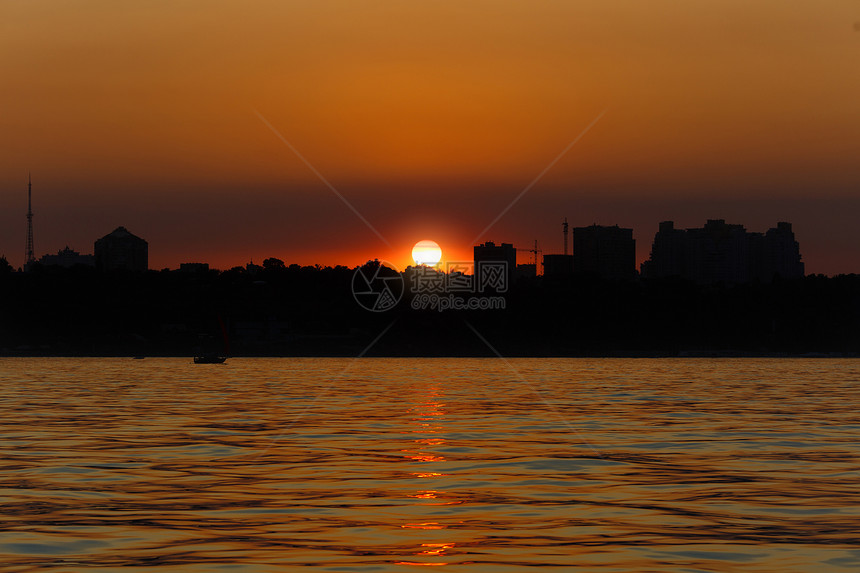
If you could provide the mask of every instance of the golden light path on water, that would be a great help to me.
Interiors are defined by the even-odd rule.
[[[460,572],[567,571],[852,571],[860,569],[860,490],[857,486],[860,360],[514,359],[509,364],[493,359],[234,359],[222,366],[192,365],[188,359],[3,359],[0,365],[3,453],[0,469],[0,564],[9,572],[155,570],[188,573],[208,571],[272,572],[290,570],[412,572],[424,570]]]

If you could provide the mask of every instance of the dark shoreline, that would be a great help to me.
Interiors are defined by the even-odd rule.
[[[533,355],[502,355],[503,359],[689,359],[860,359],[860,353],[836,353],[813,352],[801,354],[773,353],[766,354],[717,351],[697,351],[678,354],[622,352],[598,355],[571,354]],[[378,354],[368,353],[362,356],[355,354],[283,354],[248,354],[227,356],[228,360],[232,359],[259,358],[341,358],[349,359],[368,358],[468,359],[473,358],[499,359],[500,357],[491,353],[480,355],[450,354],[446,355],[432,354]],[[0,359],[7,358],[119,358],[140,360],[158,358],[172,358],[192,360],[191,355],[169,354],[138,356],[126,354],[62,354],[16,353],[0,353]]]
[[[288,267],[251,273],[238,270],[193,272],[171,271],[102,274],[87,268],[42,268],[29,273],[0,273],[0,357],[22,356],[117,357],[154,356],[191,357],[203,352],[240,357],[495,357],[672,357],[739,358],[860,357],[860,275],[810,276],[798,279],[736,285],[700,285],[680,280],[609,281],[587,276],[574,276],[557,282],[536,278],[518,280],[504,296],[505,309],[463,310],[413,309],[409,291],[387,312],[372,312],[362,307],[352,293],[355,268]]]

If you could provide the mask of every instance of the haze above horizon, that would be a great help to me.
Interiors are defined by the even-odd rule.
[[[823,5],[795,2],[613,2],[433,2],[259,2],[247,7],[224,1],[153,2],[93,0],[81,3],[10,0],[1,6],[0,62],[3,147],[0,156],[0,249],[17,268],[25,248],[27,171],[33,170],[36,256],[70,247],[89,253],[94,240],[122,224],[148,241],[153,269],[199,260],[224,268],[275,256],[287,262],[356,265],[373,258],[404,262],[418,239],[433,239],[452,257],[470,258],[474,239],[605,109],[604,115],[479,241],[492,240],[530,247],[537,238],[544,253],[562,252],[561,216],[575,226],[617,224],[635,229],[638,263],[647,257],[659,221],[674,220],[679,227],[697,227],[717,217],[761,232],[781,221],[792,221],[809,273],[859,273],[860,145],[860,9],[854,1],[834,0]],[[316,174],[311,165],[392,245],[386,245]],[[303,156],[307,164],[260,121],[255,109]]]

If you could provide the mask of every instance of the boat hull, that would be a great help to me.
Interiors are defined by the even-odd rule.
[[[226,361],[227,357],[221,356],[197,356],[193,359],[195,364],[220,364]]]

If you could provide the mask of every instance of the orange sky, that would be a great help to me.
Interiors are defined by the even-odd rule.
[[[90,253],[93,240],[121,224],[148,240],[154,269],[199,259],[224,267],[275,255],[289,262],[353,265],[377,256],[405,265],[413,242],[426,238],[437,240],[448,257],[469,258],[473,239],[604,109],[607,114],[481,240],[509,241],[526,248],[537,238],[547,253],[561,251],[560,218],[567,216],[572,225],[611,224],[634,227],[639,261],[646,257],[659,220],[675,219],[679,226],[701,226],[706,218],[724,218],[760,232],[782,219],[793,222],[809,272],[860,272],[860,233],[852,215],[860,205],[860,49],[860,6],[854,1],[627,1],[445,2],[259,1],[250,6],[224,1],[4,0],[0,5],[0,249],[17,267],[24,250],[27,170],[34,171],[37,256],[68,246]],[[392,244],[386,247],[253,112],[257,110]]]

